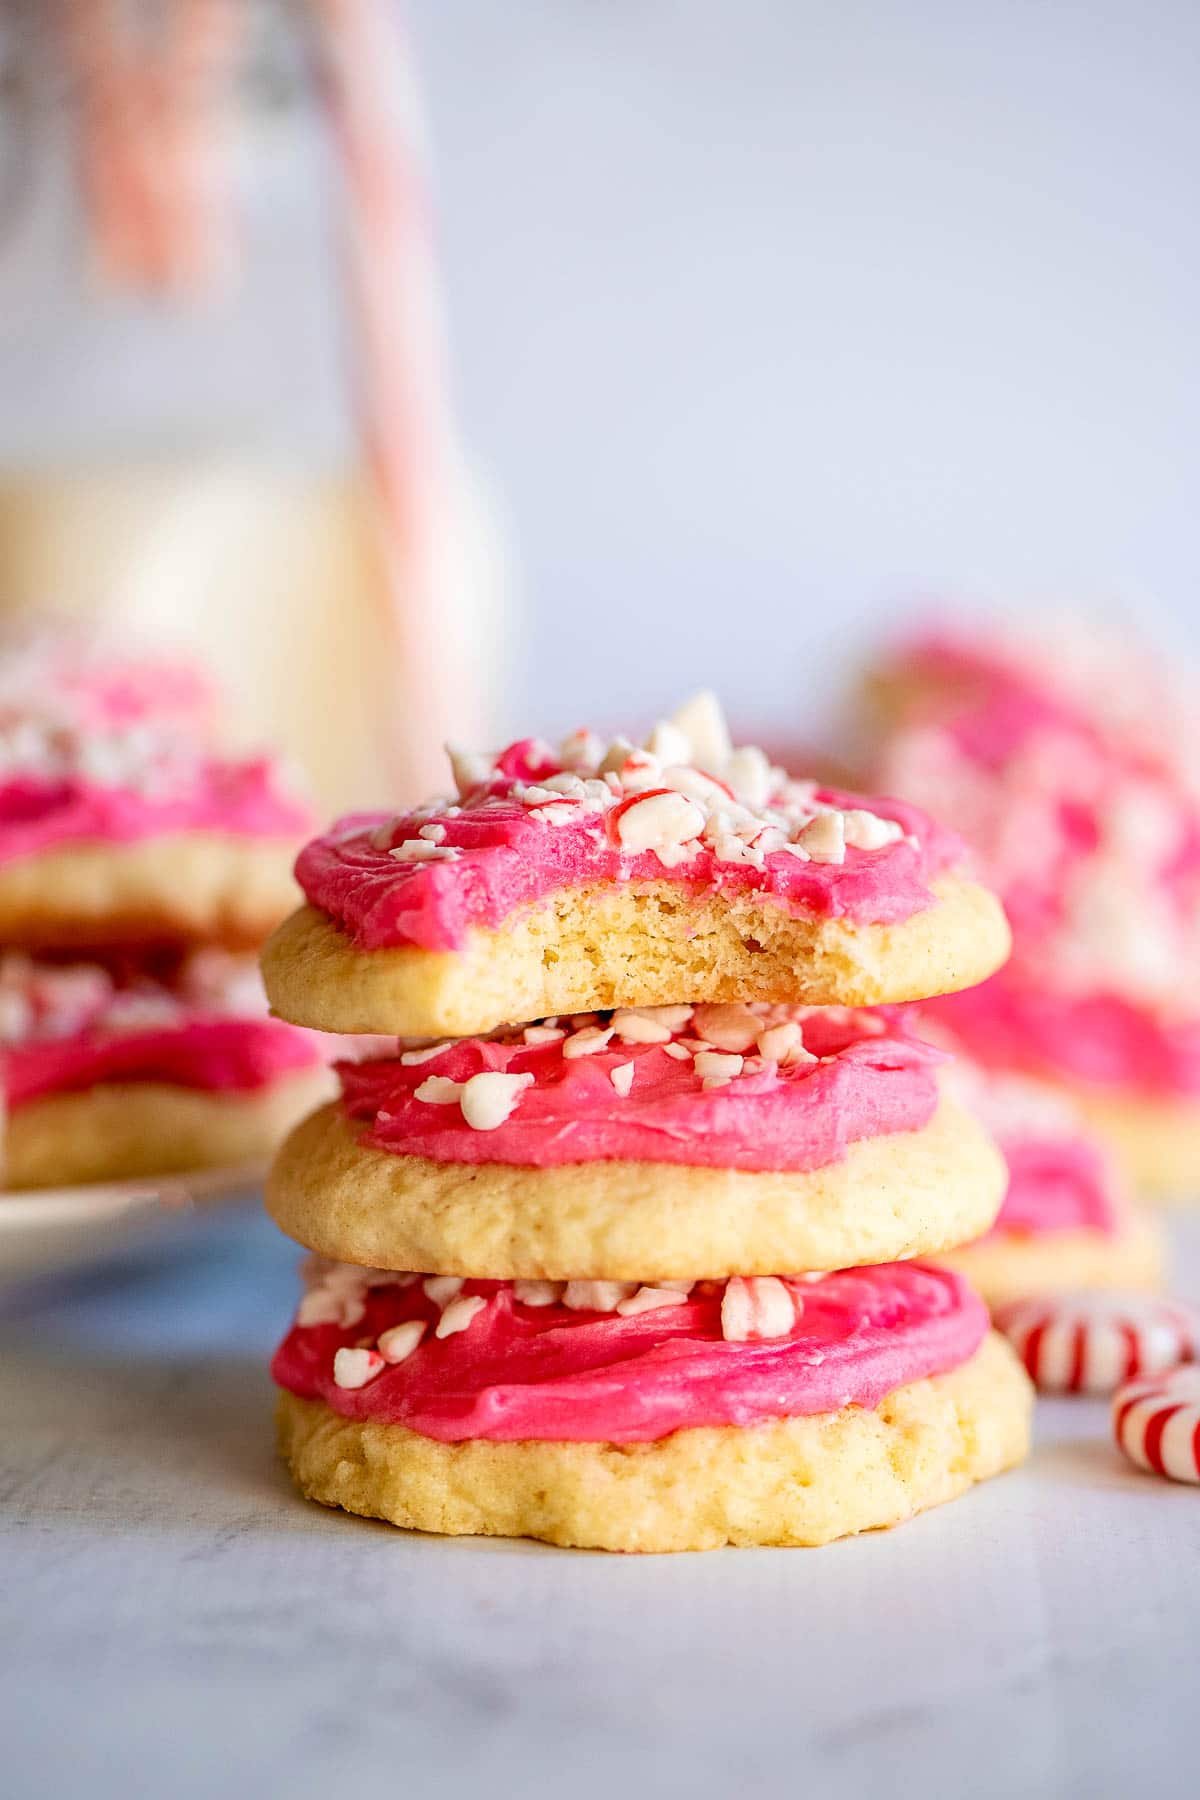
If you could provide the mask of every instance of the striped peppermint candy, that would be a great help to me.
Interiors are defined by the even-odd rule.
[[[1135,1465],[1172,1480],[1200,1485],[1200,1366],[1184,1365],[1153,1379],[1132,1382],[1119,1388],[1113,1400],[1113,1429],[1118,1446]]]
[[[1055,1393],[1109,1394],[1122,1383],[1156,1374],[1196,1358],[1200,1350],[1200,1313],[1185,1303],[1140,1294],[1099,1291],[1082,1291],[1014,1302],[998,1310],[995,1323],[1010,1341],[1040,1391]]]

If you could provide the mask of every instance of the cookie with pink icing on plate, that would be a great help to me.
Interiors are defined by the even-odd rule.
[[[753,747],[734,748],[715,702],[704,695],[653,731],[643,748],[580,731],[556,747],[528,738],[495,755],[453,757],[456,793],[403,814],[351,817],[305,847],[295,869],[308,903],[275,933],[263,957],[271,1005],[283,1016],[320,1029],[410,1036],[473,1035],[507,1022],[605,1008],[685,1003],[873,1004],[940,993],[979,981],[1004,961],[1009,935],[999,904],[968,872],[961,840],[903,802],[864,800],[791,777]]]
[[[702,1004],[560,1017],[482,1037],[438,1042],[340,1068],[342,1096],[299,1126],[279,1154],[268,1181],[267,1206],[282,1229],[310,1249],[350,1262],[477,1276],[619,1279],[773,1273],[782,1268],[825,1269],[939,1252],[986,1231],[998,1211],[1006,1180],[1002,1160],[975,1118],[938,1086],[943,1058],[898,1017],[864,1010]]]
[[[944,1077],[945,1084],[988,1128],[1006,1159],[1008,1181],[1004,1201],[994,1225],[984,1236],[944,1255],[944,1260],[965,1275],[993,1308],[1033,1296],[1093,1288],[1122,1289],[1158,1288],[1162,1283],[1166,1246],[1161,1226],[1135,1207],[1108,1151],[1061,1091],[1021,1076],[991,1074],[958,1058]]]
[[[1021,1460],[1029,1443],[1030,1387],[1009,1348],[988,1329],[985,1307],[957,1275],[913,1262],[815,1276],[693,1282],[501,1281],[419,1276],[317,1261],[294,1324],[275,1356],[281,1446],[302,1492],[330,1506],[437,1533],[527,1535],[559,1544],[632,1551],[703,1549],[725,1544],[813,1544],[898,1522]]]
[[[268,1017],[254,961],[204,950],[153,965],[35,960],[15,951],[0,956],[0,1044],[7,1109],[6,1180],[10,1189],[38,1188],[259,1162],[268,1155],[288,1128],[328,1092],[327,1051],[314,1035]]]
[[[255,947],[295,902],[289,864],[309,814],[276,763],[267,757],[235,759],[220,756],[171,705],[158,712],[138,696],[136,666],[82,686],[51,682],[22,694],[6,683],[0,661],[0,942],[40,949],[215,941],[231,948]]]
[[[982,867],[1004,901],[1013,930],[1014,955],[1003,971],[977,989],[938,1001],[929,1013],[944,1019],[969,1053],[990,1068],[1034,1075],[1068,1090],[1110,1142],[1137,1184],[1156,1190],[1186,1189],[1200,1180],[1200,801],[1165,759],[1126,746],[1044,688],[1010,678],[977,706],[896,732],[882,747],[878,772],[954,823],[978,852]]]

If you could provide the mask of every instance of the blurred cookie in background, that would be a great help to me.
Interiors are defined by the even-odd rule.
[[[881,791],[903,791],[956,827],[974,848],[985,876],[1000,893],[1014,931],[1014,953],[1008,966],[980,988],[933,1007],[973,1058],[992,1070],[1027,1074],[1065,1089],[1107,1139],[1136,1185],[1159,1195],[1200,1190],[1200,809],[1187,729],[1167,677],[1136,647],[1124,663],[1101,637],[1088,655],[1075,637],[1008,651],[1008,638],[986,630],[975,645],[966,627],[949,637],[911,640],[871,678],[892,722],[869,751],[872,780]]]

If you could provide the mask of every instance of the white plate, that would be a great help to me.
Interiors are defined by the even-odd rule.
[[[64,1188],[0,1192],[0,1282],[83,1265],[139,1244],[193,1212],[246,1199],[260,1189],[265,1165],[253,1164],[116,1183],[102,1183]]]

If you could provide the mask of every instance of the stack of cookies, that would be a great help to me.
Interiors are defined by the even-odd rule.
[[[267,1017],[253,952],[295,900],[288,864],[308,818],[269,759],[229,759],[213,745],[214,695],[188,663],[120,654],[94,641],[52,636],[10,645],[0,655],[0,1037],[7,1108],[6,1177],[9,1188],[42,1188],[260,1161],[328,1086],[325,1049],[312,1035]]]
[[[1009,938],[1000,905],[968,875],[960,841],[906,804],[860,799],[790,778],[755,748],[733,748],[714,703],[703,697],[653,732],[644,750],[579,731],[557,747],[525,739],[493,757],[453,756],[457,793],[402,815],[348,818],[302,851],[296,870],[308,903],[276,932],[263,957],[269,997],[283,1018],[323,1030],[399,1037],[394,1056],[340,1066],[342,1095],[295,1129],[272,1169],[267,1204],[280,1227],[312,1252],[297,1318],[275,1357],[282,1447],[301,1490],[319,1502],[426,1531],[533,1536],[560,1544],[647,1551],[758,1544],[811,1544],[900,1521],[1019,1461],[1028,1447],[1030,1384],[960,1273],[915,1260],[977,1237],[994,1221],[1005,1190],[1005,1164],[980,1125],[941,1087],[944,1060],[891,1005],[981,981],[1004,960]]]

